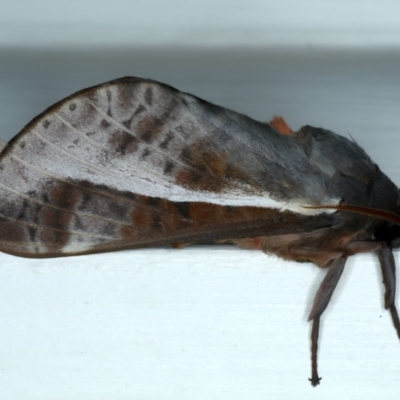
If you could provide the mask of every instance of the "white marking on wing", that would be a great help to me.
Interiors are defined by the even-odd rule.
[[[28,167],[43,171],[47,175],[52,175],[61,179],[65,179],[68,183],[72,180],[87,180],[95,184],[101,185],[105,185],[116,190],[127,191],[141,195],[166,199],[175,202],[201,202],[229,206],[250,206],[292,211],[304,215],[312,215],[329,212],[329,210],[313,209],[308,209],[303,207],[310,205],[299,200],[297,201],[284,202],[273,199],[267,193],[263,193],[251,195],[247,194],[242,190],[234,188],[228,192],[224,192],[218,193],[206,191],[193,191],[159,178],[158,174],[151,175],[148,170],[141,169],[141,163],[137,164],[135,172],[136,176],[126,176],[122,173],[118,175],[114,175],[107,172],[103,169],[93,166],[70,154],[32,131],[41,140],[65,155],[92,170],[88,171],[83,170],[76,165],[71,164],[71,168],[66,168],[63,164],[59,165],[56,159],[51,165],[47,164],[50,170],[46,171],[23,160],[19,157],[11,154],[8,155],[23,163]],[[325,204],[337,204],[338,199],[333,199]]]
[[[82,243],[74,241],[70,239],[69,243],[63,246],[61,252],[64,254],[75,254],[90,251],[95,246],[97,246],[104,242],[103,241],[99,241],[95,243]]]
[[[46,139],[41,135],[37,132],[31,129],[31,133],[38,137],[42,142],[48,145],[56,151],[77,162],[94,171],[96,171],[101,174],[109,175],[113,176],[112,175],[103,169],[86,162],[79,158],[69,153],[60,147],[58,146]],[[113,175],[114,179],[118,177],[114,176]]]
[[[79,135],[82,139],[91,144],[102,151],[104,151],[111,155],[114,159],[114,161],[117,159],[123,164],[128,167],[127,169],[121,168],[121,172],[125,175],[130,175],[137,170],[138,163],[131,159],[126,156],[123,156],[111,150],[105,146],[94,140],[89,138],[76,128],[67,121],[56,112],[56,117],[63,123],[68,127]],[[157,172],[154,168],[152,169],[147,166],[145,162],[140,162],[140,166],[143,172],[145,172],[147,176],[157,177],[160,181],[167,180],[165,176],[161,173]],[[140,176],[134,176],[140,179]],[[171,185],[172,181],[169,182]]]

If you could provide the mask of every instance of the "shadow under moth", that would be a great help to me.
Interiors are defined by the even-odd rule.
[[[320,318],[328,304],[349,256],[363,252],[376,252],[381,267],[385,289],[385,308],[389,310],[397,333],[400,338],[400,324],[395,305],[395,264],[391,248],[400,247],[400,191],[357,144],[328,130],[305,126],[297,132],[292,131],[283,119],[276,117],[268,125],[152,80],[125,77],[78,92],[52,106],[35,118],[5,146],[0,155],[0,251],[23,257],[56,257],[164,245],[179,247],[192,243],[233,243],[246,248],[263,250],[288,260],[313,263],[328,270],[315,297],[309,317],[312,322],[311,338],[312,386],[318,385],[317,356]]]

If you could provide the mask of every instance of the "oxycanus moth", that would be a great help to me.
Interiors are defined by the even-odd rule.
[[[359,146],[353,141],[323,129],[306,126],[294,133],[282,118],[275,117],[268,125],[152,80],[125,77],[78,92],[54,105],[35,118],[5,146],[0,155],[0,250],[17,256],[28,257],[56,257],[164,245],[180,247],[190,243],[230,242],[251,249],[259,249],[286,259],[302,262],[309,261],[328,271],[315,297],[309,318],[313,323],[311,336],[312,386],[318,385],[317,358],[319,322],[344,268],[347,257],[360,252],[376,252],[381,267],[385,289],[385,308],[389,310],[397,333],[400,338],[400,324],[395,304],[395,265],[392,249],[400,246],[400,191]]]

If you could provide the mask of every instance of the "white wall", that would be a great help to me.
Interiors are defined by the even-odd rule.
[[[379,46],[385,45],[396,46],[400,44],[400,2],[393,0],[376,1],[372,0],[336,0],[320,1],[306,0],[301,2],[290,0],[273,1],[263,0],[232,1],[226,0],[176,0],[172,1],[152,0],[115,0],[111,1],[79,0],[62,1],[58,0],[7,0],[1,2],[0,23],[0,46],[38,46],[73,47],[82,46],[171,44],[195,46],[236,45],[325,45],[342,46],[346,45]]]

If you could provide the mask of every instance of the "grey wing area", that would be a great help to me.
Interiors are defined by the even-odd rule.
[[[394,184],[369,157],[364,150],[353,141],[324,129],[306,126],[296,133],[295,138],[303,149],[310,164],[324,174],[331,197],[339,199],[347,204],[358,205],[378,209],[395,210],[397,205],[398,189]]]
[[[92,105],[101,113],[110,115],[123,124],[122,140],[116,139],[118,150],[139,160],[144,172],[147,165],[153,175],[158,172],[157,181],[171,184],[181,200],[190,201],[204,201],[219,204],[271,207],[306,213],[301,204],[330,204],[336,201],[329,193],[330,177],[318,165],[314,165],[296,138],[281,135],[269,125],[254,120],[246,116],[208,102],[154,81],[125,78],[108,87],[96,92],[92,99]],[[167,190],[169,199],[176,200],[171,190]],[[116,123],[111,119],[102,124],[111,123],[114,128]],[[132,141],[132,150],[124,148]],[[108,132],[103,132],[109,140]]]

